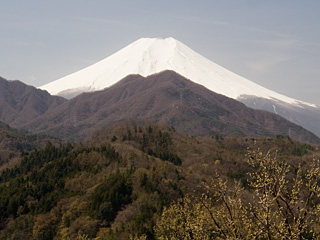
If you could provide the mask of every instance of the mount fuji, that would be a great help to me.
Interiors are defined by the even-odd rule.
[[[39,88],[47,91],[53,95],[58,95],[67,98],[72,98],[84,92],[91,92],[101,90],[110,87],[129,75],[136,74],[146,77],[167,70],[171,70],[194,82],[203,86],[212,91],[240,101],[253,108],[270,111],[280,115],[295,123],[300,125],[320,136],[320,108],[316,105],[291,98],[265,88],[218,65],[194,51],[182,43],[172,37],[163,39],[157,38],[142,38],[134,42],[110,56],[88,67],[42,86]]]
[[[75,96],[83,92],[88,92],[101,90],[114,84],[130,74],[138,74],[144,77],[166,70],[170,70],[174,71],[196,83],[200,84],[217,93],[236,99],[244,95],[280,100],[292,104],[313,106],[315,105],[293,99],[277,93],[260,86],[216,64],[197,53],[182,43],[172,37],[163,39],[155,38],[142,38],[134,42],[121,50],[97,63],[74,73],[40,87],[40,89],[47,90],[50,94],[63,96],[67,98],[71,96]]]

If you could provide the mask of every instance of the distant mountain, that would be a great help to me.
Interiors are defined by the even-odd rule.
[[[0,120],[8,124],[12,127],[19,127],[24,124],[43,114],[49,110],[61,104],[67,100],[57,96],[52,96],[45,91],[36,88],[25,84],[19,81],[8,81],[0,77]]]
[[[159,39],[161,38],[143,38],[136,41],[119,51],[95,64],[69,75],[40,87],[52,94],[62,96],[67,98],[71,98],[83,92],[90,92],[100,90],[111,86],[127,76],[133,74],[138,74],[145,77],[166,70],[172,70],[189,79],[194,82],[204,86],[212,91],[243,102],[248,106],[258,109],[273,111],[275,106],[278,110],[276,113],[302,126],[320,136],[320,110],[319,106],[301,101],[282,95],[258,85],[216,64],[197,53],[182,43],[173,38]],[[265,104],[256,104],[258,98],[260,103],[262,100]]]
[[[237,100],[245,104],[249,107],[256,109],[260,109],[275,113],[279,115],[284,117],[294,123],[302,126],[306,129],[314,133],[318,136],[320,136],[320,108],[306,105],[299,105],[291,104],[273,99],[268,99],[251,96],[243,96],[237,99]]]
[[[264,136],[289,135],[301,141],[320,142],[315,135],[277,115],[264,111],[254,110],[235,100],[213,92],[202,86],[195,83],[172,71],[165,71],[145,78],[139,75],[130,75],[111,87],[101,91],[82,94],[56,107],[53,111],[49,111],[25,126],[34,131],[44,132],[62,138],[85,139],[94,131],[124,120],[131,119],[151,120],[173,126],[181,132],[196,135],[203,135],[248,136],[253,137]]]

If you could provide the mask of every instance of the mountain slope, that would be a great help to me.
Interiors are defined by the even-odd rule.
[[[307,105],[302,106],[289,104],[285,102],[279,101],[272,99],[268,99],[251,96],[242,96],[236,100],[245,104],[249,107],[256,109],[260,109],[264,110],[269,111],[284,117],[294,123],[302,126],[306,129],[313,132],[318,136],[320,136],[320,109],[318,106],[317,108],[310,106],[305,106]]]
[[[302,141],[319,142],[317,137],[301,127],[294,124],[277,115],[248,108],[244,104],[211,91],[202,86],[195,83],[172,71],[165,71],[145,78],[139,75],[132,75],[125,78],[113,86],[102,91],[82,94],[72,99],[37,119],[33,123],[25,126],[32,130],[44,131],[62,138],[71,137],[75,139],[88,137],[93,131],[126,119],[150,120],[171,125],[182,132],[195,135],[232,135],[256,137],[261,136],[290,135]]]
[[[67,100],[57,96],[52,96],[45,91],[36,88],[25,84],[19,81],[8,81],[0,77],[0,120],[8,124],[12,127],[18,127],[26,123],[43,114],[49,110],[61,104]]]
[[[86,68],[40,87],[52,94],[66,96],[69,94],[78,94],[82,92],[87,92],[101,90],[114,84],[123,78],[131,74],[138,74],[145,77],[166,70],[172,70],[189,79],[213,91],[235,99],[243,95],[252,95],[269,99],[276,99],[293,104],[313,105],[290,98],[262,87],[224,68],[205,58],[174,38],[159,39],[161,38],[143,38],[136,41],[107,58]]]
[[[161,39],[157,38],[143,38],[136,41],[110,56],[93,65],[74,73],[40,87],[52,94],[71,98],[83,92],[88,92],[100,90],[111,86],[130,74],[138,74],[145,77],[166,70],[172,70],[189,79],[215,92],[240,101],[251,107],[258,109],[267,110],[273,112],[274,106],[279,109],[283,109],[283,111],[278,111],[278,114],[320,136],[320,108],[316,105],[297,100],[277,93],[256,84],[216,64],[197,53],[182,43],[172,38]],[[256,104],[255,99],[259,99],[265,104]]]

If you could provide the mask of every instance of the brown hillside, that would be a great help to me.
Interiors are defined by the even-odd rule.
[[[66,101],[65,99],[56,96],[52,96],[46,92],[27,85],[19,81],[8,81],[0,77],[0,121],[4,122],[8,124],[13,127],[19,127],[24,124],[30,121],[43,114],[52,108],[57,106]]]
[[[253,137],[264,136],[288,135],[301,141],[314,142],[320,141],[315,135],[277,115],[268,112],[250,109],[241,103],[213,92],[200,85],[194,83],[172,71],[165,71],[145,78],[138,75],[130,75],[115,85],[102,91],[83,94],[71,100],[65,102],[51,111],[48,111],[30,124],[24,125],[30,129],[49,133],[57,137],[81,140],[86,138],[95,131],[118,122],[129,119],[151,120],[173,126],[181,132],[194,135],[204,135],[247,136]]]

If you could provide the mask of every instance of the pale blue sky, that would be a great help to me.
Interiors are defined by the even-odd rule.
[[[18,79],[30,85],[39,86],[71,73],[105,58],[141,37],[174,37],[202,55],[232,71],[268,88],[291,97],[320,105],[320,1],[316,0],[181,0],[122,0],[113,1],[103,0],[0,0],[0,76],[10,80]]]

